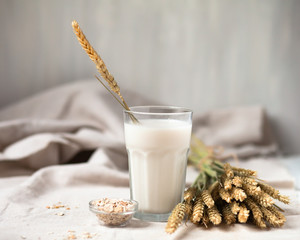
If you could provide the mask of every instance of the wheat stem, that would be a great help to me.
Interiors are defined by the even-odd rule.
[[[119,102],[122,107],[126,109],[125,105],[118,99],[108,87],[104,84],[100,78],[95,75],[95,77],[103,86],[104,87],[105,87],[108,92],[110,92],[111,95]]]

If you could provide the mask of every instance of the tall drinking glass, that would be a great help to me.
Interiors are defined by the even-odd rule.
[[[139,209],[135,216],[137,218],[148,221],[166,221],[175,205],[182,201],[183,193],[185,185],[187,158],[190,143],[192,124],[192,111],[186,108],[166,106],[139,106],[131,107],[130,111],[124,110],[124,121],[125,141],[128,155],[130,178],[130,189],[131,199],[138,201],[139,205]]]

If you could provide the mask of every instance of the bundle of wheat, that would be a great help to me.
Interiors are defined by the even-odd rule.
[[[200,172],[194,183],[184,192],[184,200],[175,207],[168,220],[165,230],[168,233],[174,233],[180,225],[184,218],[189,219],[192,223],[208,227],[209,224],[218,225],[222,222],[227,224],[242,223],[253,223],[260,228],[275,227],[281,227],[285,223],[286,219],[282,212],[283,210],[276,205],[274,199],[277,199],[285,204],[289,204],[289,197],[280,194],[280,192],[256,177],[256,171],[234,167],[227,163],[221,163],[219,154],[214,148],[205,146],[200,140],[194,138],[189,159],[195,166],[199,168]]]

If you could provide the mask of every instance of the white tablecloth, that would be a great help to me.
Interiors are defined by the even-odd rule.
[[[275,186],[280,178],[284,184],[280,189],[283,194],[288,194],[292,200],[289,206],[279,204],[286,211],[287,223],[280,229],[261,230],[249,224],[236,224],[232,226],[221,226],[206,228],[198,227],[190,223],[183,224],[174,235],[169,235],[164,232],[165,223],[145,222],[135,219],[126,227],[120,228],[112,228],[99,225],[95,216],[88,210],[88,202],[92,199],[104,197],[129,198],[128,173],[109,169],[97,164],[81,164],[54,166],[45,168],[28,177],[12,177],[0,179],[0,240],[21,239],[66,239],[73,235],[80,239],[85,239],[88,232],[93,239],[211,239],[271,239],[300,239],[300,208],[299,192],[293,190],[293,179],[279,161],[268,159],[258,159],[241,163],[240,165],[256,167],[261,178],[268,179],[271,184]],[[189,167],[188,170],[187,183],[191,182],[196,174],[195,170]],[[47,206],[59,203],[66,206],[58,209],[48,209]],[[271,171],[277,175],[277,179],[272,175]]]

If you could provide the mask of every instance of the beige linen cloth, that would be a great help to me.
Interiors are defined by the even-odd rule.
[[[52,89],[0,110],[0,240],[21,239],[68,239],[73,235],[80,239],[86,239],[89,234],[94,239],[194,239],[204,237],[212,239],[231,239],[235,238],[252,239],[290,239],[300,236],[299,230],[300,222],[299,212],[295,208],[299,201],[297,193],[288,188],[293,186],[293,179],[289,174],[276,160],[263,157],[277,152],[277,146],[272,137],[263,107],[245,107],[216,110],[202,114],[197,113],[197,109],[194,110],[193,132],[207,144],[224,146],[227,152],[234,152],[243,158],[248,156],[248,160],[239,161],[239,166],[257,169],[262,178],[279,187],[284,187],[283,192],[291,193],[295,200],[290,207],[283,206],[287,211],[287,224],[281,229],[262,231],[248,225],[237,224],[231,227],[222,226],[209,229],[198,228],[190,224],[181,227],[179,231],[170,236],[164,233],[165,223],[153,223],[140,221],[135,219],[126,228],[112,228],[99,226],[96,219],[88,209],[88,202],[92,199],[103,197],[129,198],[129,180],[126,151],[123,136],[122,110],[112,97],[94,80],[85,80]],[[129,91],[122,92],[130,105],[148,105],[156,103]],[[198,173],[193,169],[188,167],[187,184],[191,183]],[[49,209],[45,207],[58,203],[66,206],[58,209]],[[80,163],[75,164],[71,160],[76,158]],[[80,155],[84,151],[90,153]]]

